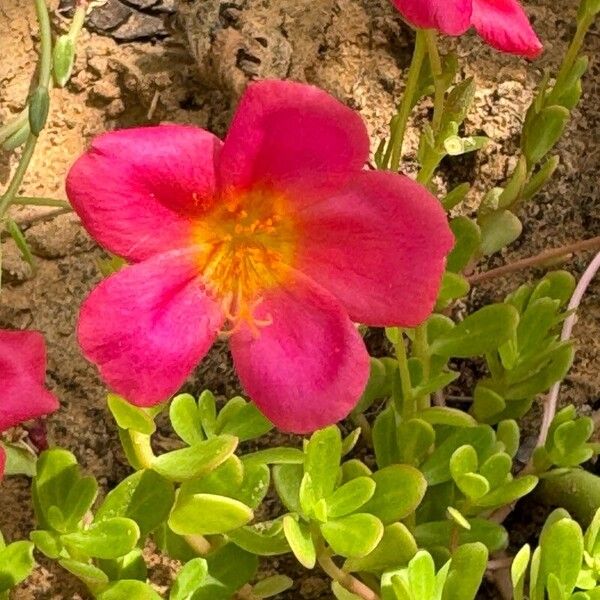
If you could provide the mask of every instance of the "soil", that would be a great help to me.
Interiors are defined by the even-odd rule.
[[[223,136],[236,101],[248,80],[257,77],[287,77],[320,85],[360,112],[368,124],[375,149],[401,92],[413,42],[412,34],[386,0],[197,0],[191,2],[164,0],[111,0],[104,6],[95,9],[81,38],[73,79],[66,89],[53,89],[50,118],[23,186],[23,195],[64,198],[64,174],[92,137],[108,129],[167,121],[196,124]],[[48,384],[61,399],[62,409],[48,419],[49,441],[74,451],[85,470],[95,475],[106,492],[128,473],[111,417],[105,407],[105,391],[94,369],[81,357],[73,335],[79,303],[100,279],[98,262],[104,255],[89,238],[72,213],[46,219],[49,209],[14,209],[13,217],[23,225],[36,258],[37,272],[33,274],[10,240],[2,240],[2,290],[0,298],[0,328],[39,328],[47,337],[49,353]],[[465,212],[491,187],[501,184],[515,162],[521,121],[544,68],[555,68],[572,34],[577,1],[535,0],[526,2],[547,50],[535,65],[491,51],[472,34],[456,43],[465,75],[474,75],[478,85],[477,99],[466,126],[468,133],[489,135],[493,142],[478,154],[444,163],[438,182],[440,192],[461,181],[476,182]],[[481,268],[491,267],[572,241],[600,235],[600,104],[600,37],[597,27],[589,36],[585,47],[591,61],[580,105],[559,148],[562,163],[551,185],[522,211],[524,234],[509,250],[489,259]],[[0,123],[21,110],[36,63],[37,29],[31,0],[0,0]],[[584,414],[600,408],[600,281],[594,282],[585,300],[575,332],[578,348],[576,363],[564,386],[561,402],[574,402]],[[9,540],[25,538],[34,526],[27,479],[10,477],[0,488],[0,528]],[[32,578],[12,595],[13,600],[88,599],[85,590],[61,569],[44,562]],[[211,389],[223,397],[240,391],[224,345],[215,347],[188,384],[189,390]],[[303,573],[285,556],[280,562],[282,571],[297,575],[295,588],[280,598],[330,599],[327,581],[317,572]],[[473,307],[497,299],[542,271],[526,271],[479,286],[469,300]],[[162,590],[171,576],[170,564],[149,549],[152,581]],[[55,33],[64,31],[70,3],[50,2]],[[16,163],[15,155],[0,154],[0,184],[6,184]],[[411,128],[404,170],[415,172],[416,127]],[[582,253],[564,266],[579,276],[591,257]],[[427,117],[430,107],[424,104],[415,115],[416,126]],[[526,436],[535,436],[535,411],[526,429]],[[158,445],[170,445],[167,432],[159,436]]]

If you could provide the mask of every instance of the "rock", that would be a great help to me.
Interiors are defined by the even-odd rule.
[[[133,13],[133,9],[123,4],[118,0],[108,0],[106,3],[93,9],[86,22],[86,26],[101,33],[111,32],[125,23]]]
[[[157,37],[165,37],[168,33],[163,17],[139,12],[132,11],[129,19],[120,26],[110,32],[112,37],[118,41],[124,42]]]

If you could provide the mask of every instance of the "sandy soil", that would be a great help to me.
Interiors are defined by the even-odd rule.
[[[410,59],[411,34],[385,0],[245,0],[239,10],[216,0],[181,3],[179,19],[165,18],[138,41],[123,43],[87,30],[82,36],[73,80],[65,90],[53,90],[49,125],[43,134],[22,192],[27,195],[64,198],[63,181],[68,167],[95,134],[119,127],[168,121],[197,124],[223,135],[234,104],[249,77],[289,77],[319,84],[362,113],[377,144],[403,86],[403,75]],[[78,351],[73,334],[78,304],[100,277],[97,265],[103,254],[85,234],[74,215],[63,215],[47,221],[36,221],[43,209],[15,209],[13,216],[27,228],[26,236],[37,258],[38,270],[34,277],[9,240],[2,241],[4,287],[0,297],[0,328],[37,328],[46,334],[49,347],[48,383],[61,399],[62,409],[48,420],[50,441],[75,451],[84,468],[94,474],[106,491],[128,473],[111,419],[105,408],[105,389]],[[554,0],[529,0],[530,11],[547,48],[543,58],[533,66],[515,58],[497,55],[471,35],[458,44],[465,74],[476,76],[478,87],[476,106],[467,123],[468,132],[487,134],[494,141],[479,155],[444,163],[439,186],[477,180],[471,204],[489,188],[501,183],[514,162],[521,120],[543,69],[556,66],[572,32],[577,0],[563,2],[559,11]],[[562,164],[550,187],[522,211],[525,226],[522,238],[505,253],[489,260],[489,267],[566,243],[600,234],[600,110],[598,102],[600,79],[600,36],[597,28],[589,36],[586,49],[592,60],[583,98],[560,149]],[[36,27],[30,0],[0,0],[0,55],[5,57],[0,64],[0,123],[20,111],[35,67]],[[585,412],[600,408],[599,348],[600,332],[600,282],[595,283],[586,299],[575,333],[579,347],[576,364],[564,387],[563,402],[575,402]],[[27,479],[11,478],[0,487],[0,527],[9,540],[25,537],[33,526]],[[46,564],[13,596],[15,600],[87,598],[85,591],[64,572]],[[217,346],[199,368],[188,388],[196,391],[207,387],[224,396],[239,391],[224,348]],[[470,301],[475,305],[498,298],[537,273],[526,272],[476,288]],[[319,573],[308,573],[285,598],[323,599],[332,597]],[[15,157],[0,154],[0,184],[5,185],[16,163]],[[152,580],[164,584],[170,572],[165,562],[153,557]],[[576,276],[583,271],[590,255],[581,255],[566,265]],[[413,172],[416,135],[412,130],[405,169]],[[55,11],[52,22],[57,33],[64,29],[65,20]],[[417,125],[427,116],[427,105],[416,114]],[[293,561],[283,559],[281,569],[286,572]]]

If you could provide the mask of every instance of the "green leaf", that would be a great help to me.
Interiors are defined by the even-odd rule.
[[[496,439],[504,445],[506,453],[512,458],[514,458],[519,448],[520,438],[520,431],[517,422],[513,420],[503,420],[497,425]]]
[[[26,541],[19,541],[11,544],[0,550],[0,592],[4,592],[17,585],[28,577],[35,565],[35,561],[33,556],[34,546],[32,542]]]
[[[144,558],[142,548],[136,548],[124,556],[114,559],[98,559],[98,565],[111,581],[123,579],[134,579],[146,582],[148,570]]]
[[[349,558],[344,565],[344,569],[349,572],[368,572],[379,574],[384,571],[405,566],[417,552],[417,545],[411,533],[404,524],[397,522],[385,527],[383,535],[379,543],[372,552],[361,558]]]
[[[364,557],[375,549],[383,537],[384,527],[381,521],[371,514],[358,513],[338,519],[331,520],[321,525],[321,533],[336,554],[346,557]]]
[[[36,548],[46,556],[54,560],[58,558],[63,550],[63,546],[60,540],[60,535],[49,531],[41,530],[35,530],[30,533],[30,539],[35,544]]]
[[[450,458],[456,449],[465,444],[473,446],[477,451],[478,456],[480,460],[487,458],[487,456],[495,444],[495,437],[493,429],[486,425],[482,425],[472,428],[464,428],[456,429],[442,441],[431,455],[421,467],[422,472],[430,486],[445,482],[451,479],[449,464]]]
[[[206,436],[210,437],[215,434],[217,417],[216,403],[214,395],[209,390],[205,390],[201,394],[198,400],[198,409],[203,428]]]
[[[110,393],[107,398],[108,406],[118,426],[122,429],[136,431],[145,435],[151,435],[157,429],[153,418],[143,409],[133,405],[120,396]]]
[[[258,566],[258,558],[232,544],[228,544],[211,553],[206,559],[209,570],[209,577],[213,582],[217,582],[220,586],[203,586],[202,594],[198,594],[193,600],[217,600],[216,595],[211,591],[220,588],[226,589],[228,593],[223,600],[230,600],[232,595],[255,577]]]
[[[257,438],[269,432],[273,427],[272,423],[263,415],[253,403],[242,401],[245,403],[237,411],[228,418],[218,422],[217,432],[221,434],[227,434],[235,436],[241,441],[245,441]]]
[[[305,472],[310,475],[315,494],[317,499],[325,498],[333,492],[339,475],[339,469],[342,453],[342,446],[341,433],[337,426],[333,426],[317,431],[311,437],[306,447]]]
[[[40,85],[34,91],[29,100],[29,124],[32,134],[38,137],[45,125],[48,117],[50,101],[48,87]]]
[[[377,463],[381,469],[397,462],[399,458],[399,450],[397,440],[397,428],[396,415],[393,404],[390,404],[376,417],[372,432],[373,445]]]
[[[33,502],[37,520],[40,526],[45,529],[52,529],[48,517],[51,507],[57,507],[63,504],[66,492],[75,484],[79,477],[77,461],[74,455],[66,450],[58,449],[54,449],[43,452],[40,456],[37,465],[37,474],[33,482],[32,488]]]
[[[289,511],[299,513],[301,512],[299,497],[300,487],[304,472],[302,465],[294,464],[289,465],[278,465],[273,470],[273,477],[276,491],[280,499],[284,505]]]
[[[473,427],[477,425],[475,419],[463,411],[447,407],[430,407],[420,411],[418,417],[432,425],[444,425],[454,427]]]
[[[80,478],[70,489],[61,508],[64,515],[64,530],[69,531],[74,530],[90,509],[96,498],[98,490],[98,485],[96,481],[93,477],[89,476]]]
[[[525,202],[531,199],[538,193],[539,193],[546,184],[552,177],[560,163],[560,159],[557,155],[549,158],[531,178],[526,184],[521,196]]]
[[[433,559],[429,553],[424,551],[420,551],[411,560],[408,567],[408,577],[410,588],[414,598],[435,600],[435,587],[436,583],[435,574],[435,565]]]
[[[376,516],[386,525],[402,519],[414,512],[421,502],[425,493],[427,486],[425,479],[420,471],[408,465],[392,465],[375,472],[371,477],[376,484],[375,492],[371,499],[361,508],[362,512],[369,513]]]
[[[571,343],[564,343],[545,355],[541,354],[534,356],[533,360],[538,362],[532,362],[530,369],[527,369],[527,363],[521,364],[522,372],[517,375],[516,370],[510,375],[514,379],[529,370],[530,375],[509,386],[506,392],[506,399],[517,399],[532,397],[547,390],[555,383],[563,379],[568,372],[572,364],[574,357],[574,349]],[[541,365],[539,363],[540,359],[544,361]]]
[[[185,481],[206,475],[215,469],[229,458],[234,452],[238,444],[238,439],[228,435],[221,435],[209,440],[203,441],[189,447],[169,452],[158,457],[152,462],[152,468],[162,476],[173,481]]]
[[[208,566],[207,561],[202,558],[195,558],[184,565],[180,571],[171,589],[169,600],[193,600],[195,591],[202,583],[208,574]]]
[[[69,80],[71,76],[75,59],[75,43],[73,38],[69,35],[61,35],[56,39],[53,50],[53,73],[54,79],[58,87],[63,88]]]
[[[531,551],[530,546],[527,544],[522,547],[516,555],[511,565],[511,579],[514,591],[514,600],[524,600],[524,593],[525,581],[527,570],[531,556]]]
[[[386,369],[382,360],[370,356],[370,373],[367,385],[358,403],[353,412],[356,413],[362,413],[368,409],[376,399],[384,396],[387,391],[386,378]]]
[[[574,589],[582,564],[584,545],[583,534],[578,523],[571,519],[565,518],[555,522],[544,530],[540,539],[540,549],[541,547],[538,587],[542,589],[546,585],[551,574],[555,575],[569,595]]]
[[[190,394],[180,394],[173,399],[169,408],[169,414],[171,423],[176,434],[187,444],[192,446],[205,440],[202,429],[202,424],[196,401]]]
[[[12,238],[20,252],[22,257],[30,266],[33,272],[35,272],[35,260],[28,243],[18,224],[10,218],[6,218],[6,229]]]
[[[503,413],[506,408],[506,400],[498,393],[485,385],[486,381],[484,380],[477,383],[474,392],[474,400],[471,411],[478,420],[483,423],[492,423]]]
[[[528,176],[527,159],[521,155],[505,188],[499,198],[498,203],[499,208],[509,208],[521,199],[521,192],[526,182]]]
[[[493,508],[510,504],[530,493],[536,486],[538,482],[538,477],[531,475],[526,475],[515,479],[490,492],[482,498],[477,499],[476,504],[481,507],[488,508]]]
[[[508,535],[505,529],[500,525],[486,519],[474,518],[468,519],[470,530],[461,528],[458,534],[459,545],[479,541],[484,544],[490,552],[495,552],[506,548],[508,544]],[[449,547],[453,533],[456,527],[454,522],[447,520],[419,524],[416,528],[414,534],[419,546],[430,549],[438,547]]]
[[[348,482],[335,490],[332,495],[326,499],[329,518],[336,518],[347,515],[355,511],[364,505],[375,493],[376,484],[371,477],[362,476],[354,479]]]
[[[445,210],[448,211],[450,210],[465,200],[471,188],[470,184],[467,182],[458,185],[448,192],[441,202]]]
[[[511,478],[512,460],[511,456],[503,452],[499,452],[491,456],[482,464],[479,472],[488,481],[491,488],[494,489],[506,483]]]
[[[363,462],[357,459],[352,459],[347,461],[342,464],[342,478],[341,483],[345,483],[359,477],[366,476],[371,476],[372,472]]]
[[[16,444],[4,443],[0,443],[0,449],[3,449],[6,457],[6,462],[4,472],[5,475],[24,475],[30,477],[34,477],[36,473],[37,457],[28,449]]]
[[[70,559],[63,559],[58,562],[63,568],[85,583],[90,590],[98,592],[106,587],[109,582],[108,576],[99,568],[89,563],[86,563]]]
[[[479,248],[481,241],[481,232],[477,223],[468,217],[460,216],[450,221],[450,227],[455,237],[455,245],[447,260],[447,269],[452,272],[457,273],[461,272],[467,265],[473,257],[475,253]]]
[[[488,552],[486,546],[480,543],[474,543],[472,544],[465,544],[457,548],[452,557],[450,568],[443,591],[442,600],[474,600],[479,589],[487,566]]]
[[[180,493],[177,497],[168,521],[170,528],[176,533],[183,535],[203,535],[224,533],[246,525],[253,517],[253,511],[246,505],[232,498],[209,494],[186,494]]]
[[[244,455],[242,459],[245,465],[254,464],[301,465],[304,463],[304,454],[301,450],[294,448],[281,447],[279,448],[270,448]]]
[[[316,561],[316,550],[310,532],[309,525],[298,521],[291,515],[286,515],[283,519],[283,525],[285,536],[294,554],[300,563],[308,569],[314,568]]]
[[[117,558],[130,552],[135,547],[140,536],[140,531],[135,521],[127,518],[116,517],[92,524],[88,529],[62,536],[62,541],[73,553],[82,553],[88,556],[108,559]]]
[[[522,148],[530,164],[535,164],[542,160],[552,149],[561,137],[563,133],[570,116],[570,111],[564,107],[555,105],[543,108],[531,121],[525,129],[523,135]]]
[[[345,456],[349,454],[356,446],[360,438],[361,432],[361,428],[359,427],[352,431],[349,435],[344,438],[342,444],[342,455]]]
[[[271,475],[269,467],[263,464],[251,464],[245,466],[244,473],[244,478],[241,487],[234,497],[254,509],[258,508],[264,499],[268,491],[270,485]]]
[[[249,526],[242,527],[228,533],[228,537],[238,546],[251,553],[260,556],[273,556],[288,553],[290,549],[283,530],[283,523],[281,519],[268,522],[264,522]]]
[[[447,271],[443,276],[442,283],[436,304],[437,309],[441,309],[449,305],[454,300],[465,297],[470,290],[470,285],[467,279],[460,274]]]
[[[454,451],[450,459],[450,470],[451,474],[454,479],[464,474],[476,472],[478,468],[478,458],[476,450],[470,445],[466,444],[466,445],[461,446]]]
[[[124,517],[134,520],[140,528],[140,535],[143,539],[167,519],[175,498],[175,493],[173,484],[152,470],[143,470],[130,475],[108,494],[96,513],[95,521],[99,522],[116,517]]]
[[[488,256],[493,254],[508,246],[517,239],[521,235],[523,227],[521,221],[515,214],[508,210],[499,210],[479,216],[479,224],[481,232],[481,244],[480,248],[483,255]]]
[[[260,581],[253,586],[252,592],[254,596],[261,599],[272,597],[284,592],[293,586],[293,580],[285,575],[273,575]]]
[[[407,421],[402,421],[399,425],[397,431],[399,454],[399,462],[416,466],[420,464],[424,457],[428,455],[431,448],[435,441],[435,432],[432,425],[421,419],[410,419]]]
[[[148,584],[135,580],[123,580],[113,584],[106,590],[98,596],[98,600],[126,600],[162,600],[161,596],[156,593]]]
[[[450,357],[469,357],[481,355],[494,350],[514,336],[519,320],[519,315],[514,307],[504,304],[494,304],[485,307],[472,314],[450,331],[440,336],[431,344],[430,349],[432,353]]]

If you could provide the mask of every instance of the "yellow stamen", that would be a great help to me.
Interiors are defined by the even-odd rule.
[[[296,225],[284,197],[269,190],[254,190],[249,192],[231,195],[222,201],[194,227],[193,244],[202,249],[199,258],[200,267],[208,290],[220,302],[229,326],[224,335],[230,335],[246,324],[254,336],[259,336],[259,329],[273,323],[270,315],[265,318],[254,317],[265,291],[282,284],[289,275],[289,268],[293,263],[296,247]]]

